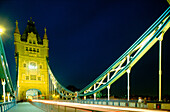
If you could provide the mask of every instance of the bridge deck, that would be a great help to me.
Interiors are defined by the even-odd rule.
[[[102,105],[98,104],[86,104],[76,103],[60,101],[48,100],[32,100],[33,105],[35,105],[41,108],[43,108],[49,112],[54,110],[58,112],[75,112],[75,109],[77,110],[76,112],[90,112],[94,111],[101,112],[169,112],[166,110],[155,110],[144,108],[125,107],[121,106]],[[57,111],[58,110],[60,111]]]
[[[24,102],[16,104],[16,106],[15,106],[6,112],[44,112],[44,111],[34,106],[28,102]]]

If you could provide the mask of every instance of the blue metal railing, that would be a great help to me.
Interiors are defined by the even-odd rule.
[[[96,100],[88,99],[86,100],[76,100],[78,101],[74,100],[64,100],[64,102],[80,103],[83,104],[93,104],[104,105],[117,106],[130,107],[143,108],[147,108],[147,103],[140,103],[136,100],[129,100],[131,101],[123,100]]]
[[[16,102],[14,101],[12,102],[0,103],[0,112],[7,112],[7,110],[8,110],[15,106],[16,104]]]

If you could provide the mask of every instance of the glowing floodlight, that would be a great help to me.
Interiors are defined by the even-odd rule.
[[[0,34],[2,34],[5,30],[6,29],[0,26]]]
[[[29,69],[37,69],[36,63],[32,62],[29,64]]]
[[[29,69],[37,69],[37,66],[35,66],[29,65]]]
[[[4,32],[2,31],[4,30],[0,29],[0,33]]]

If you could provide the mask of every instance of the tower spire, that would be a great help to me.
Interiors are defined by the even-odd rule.
[[[16,19],[16,23],[15,21],[16,25],[15,32],[13,33],[17,33],[20,34],[18,26],[18,21]]]
[[[47,39],[47,35],[46,32],[47,30],[45,26],[44,31],[44,35],[43,39]]]

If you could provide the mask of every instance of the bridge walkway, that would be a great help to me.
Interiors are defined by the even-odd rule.
[[[21,103],[15,104],[17,105],[13,107],[6,112],[46,112],[40,109],[35,106],[34,106],[28,102],[23,102]]]

